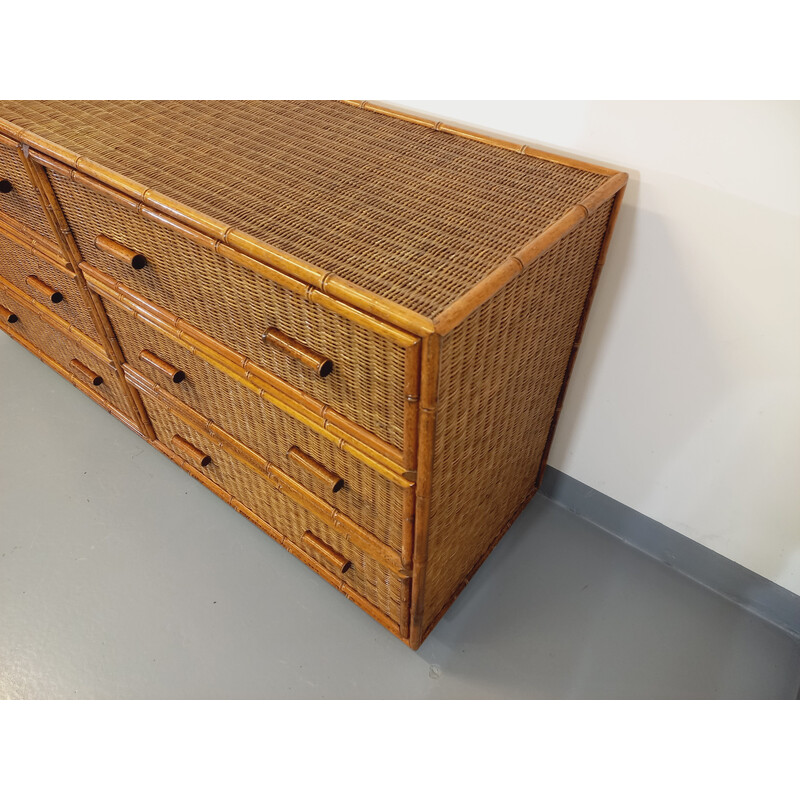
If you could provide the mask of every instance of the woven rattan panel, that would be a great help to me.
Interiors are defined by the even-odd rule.
[[[8,181],[11,185],[10,192],[0,192],[0,210],[19,222],[33,228],[36,232],[49,239],[54,239],[54,234],[21,159],[18,149],[7,145],[0,139],[0,180]]]
[[[461,586],[520,505],[531,494],[551,426],[555,408],[612,206],[610,201],[534,263],[527,272],[506,287],[442,340],[438,406],[435,433],[433,481],[423,628],[428,626]]]
[[[422,314],[434,317],[506,258],[603,182],[605,176],[462,138],[335,102],[215,101],[177,102],[1,101],[0,116],[281,249]]]
[[[19,317],[12,327],[14,332],[31,345],[29,349],[40,352],[54,361],[93,394],[97,396],[129,418],[133,416],[119,378],[107,362],[88,350],[76,341],[55,328],[48,319],[44,312],[38,313],[16,301],[10,292],[5,292],[0,286],[0,303]],[[88,368],[103,379],[99,386],[92,384],[91,378],[74,363],[76,361]]]
[[[172,437],[177,435],[212,457],[212,463],[200,469],[207,477],[249,508],[262,519],[298,546],[302,546],[303,533],[309,531],[320,538],[352,562],[353,566],[340,577],[373,606],[398,623],[402,614],[401,581],[380,564],[362,552],[339,532],[325,525],[310,513],[268,483],[266,479],[239,461],[218,445],[173,415],[157,401],[144,395],[143,400],[160,442],[171,448]]]
[[[88,309],[83,301],[73,275],[65,273],[49,263],[29,253],[19,245],[0,234],[0,274],[22,291],[37,301],[48,305],[53,312],[75,326],[89,337],[97,341],[98,337]],[[44,288],[45,286],[58,292],[63,299],[53,304]],[[32,277],[39,279],[44,285],[37,289],[37,284],[27,282]]]
[[[400,488],[304,425],[144,323],[136,320],[108,299],[104,305],[126,358],[137,370],[206,417],[212,420],[239,440],[364,527],[385,543],[399,551],[403,516],[403,496]],[[295,464],[286,454],[294,445],[345,479],[345,486],[339,492],[325,492],[320,483]],[[186,378],[177,385],[138,357],[145,348],[185,373]]]

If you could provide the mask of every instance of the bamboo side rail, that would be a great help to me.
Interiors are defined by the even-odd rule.
[[[333,409],[320,403],[294,387],[250,362],[247,358],[231,350],[174,315],[161,309],[84,262],[81,267],[93,291],[115,303],[129,314],[155,328],[161,333],[249,389],[296,418],[401,486],[407,486],[412,482],[402,464],[402,454],[370,432],[347,420]]]
[[[400,578],[409,577],[401,562],[399,555],[369,532],[325,501],[313,494],[283,471],[247,447],[186,404],[174,397],[133,368],[126,364],[124,369],[127,379],[132,382],[137,390],[168,408],[172,414],[200,433],[211,439],[230,455],[268,481],[279,491],[304,508],[326,524],[342,533],[347,540],[351,541],[358,547]]]
[[[539,159],[579,169],[604,175],[614,175],[616,170],[536,149],[526,145],[497,138],[484,134],[420,116],[416,114],[378,105],[367,101],[347,100],[341,100],[345,104],[393,118],[399,119],[437,131],[450,134]]]
[[[410,615],[410,645],[414,650],[419,647],[423,639],[424,590],[428,555],[428,522],[430,509],[433,465],[433,454],[440,352],[440,337],[435,333],[423,340],[420,405],[419,443],[418,450],[418,478],[416,488],[415,522],[413,548],[413,564]]]
[[[110,358],[115,371],[121,378],[122,351],[100,301],[89,289],[79,266],[82,261],[82,257],[44,168],[33,159],[27,145],[22,148],[23,162],[33,185],[38,193],[49,222],[65,257],[73,272],[78,289],[106,352],[106,358]],[[147,436],[153,438],[154,432],[141,400],[126,382],[122,380],[122,389],[137,419],[138,423]]]
[[[610,240],[622,203],[625,186],[624,182],[618,189],[613,204],[609,221],[591,281],[590,288],[586,298],[558,397],[554,414],[534,485],[538,488],[541,484],[549,453],[555,433],[556,427],[562,408],[577,354],[583,335],[589,312],[594,298],[602,268],[604,264]]]
[[[419,337],[433,331],[433,323],[423,316],[321,269],[309,264],[242,232],[229,227],[214,219],[142,186],[59,147],[52,147],[40,138],[18,129],[19,139],[37,150],[30,155],[40,164],[69,178],[92,188],[124,206],[177,231],[201,244],[293,290],[296,283],[303,284],[303,295],[312,287],[338,305],[338,313],[360,324],[365,323],[365,314],[374,318],[374,323],[383,322],[399,334],[406,331]],[[378,324],[374,329],[384,335],[396,335]],[[319,298],[308,292],[311,302],[318,302]],[[0,130],[5,122],[0,118]]]
[[[230,505],[238,512],[277,542],[335,588],[344,594],[360,608],[396,636],[402,638],[399,625],[373,606],[365,599],[342,580],[312,558],[290,540],[254,513],[243,503],[212,481],[189,462],[182,459],[157,439],[150,442],[156,449],[189,474],[204,486]]]

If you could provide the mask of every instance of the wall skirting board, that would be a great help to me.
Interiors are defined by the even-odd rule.
[[[614,536],[730,600],[745,609],[796,637],[800,637],[800,597],[767,579],[658,522],[611,498],[552,467],[547,466],[540,489],[543,494],[568,510],[589,521]]]

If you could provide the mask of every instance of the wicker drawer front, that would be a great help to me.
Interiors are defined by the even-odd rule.
[[[399,552],[402,540],[404,488],[337,447],[290,415],[241,385],[159,331],[138,319],[106,298],[104,305],[127,362],[135,369],[207,418],[211,419],[239,440],[370,531],[383,542]],[[297,450],[313,459],[324,471],[317,472],[303,465],[304,460]],[[344,482],[340,487],[334,477]]]
[[[35,312],[19,302],[9,293],[0,290],[0,305],[16,317],[10,324],[4,313],[2,322],[8,329],[21,337],[61,366],[91,392],[113,406],[128,418],[132,417],[130,407],[119,378],[111,366],[104,360],[74,340],[57,330]]]
[[[0,137],[0,210],[17,221],[31,227],[38,233],[52,241],[54,237],[53,232],[16,146],[10,141]]]
[[[0,234],[0,275],[28,295],[96,341],[98,337],[90,315],[77,286],[74,277],[46,261],[35,256]]]
[[[403,610],[402,581],[383,565],[363,552],[339,533],[325,524],[274,487],[261,475],[231,455],[222,447],[173,415],[156,400],[144,394],[143,401],[158,438],[163,444],[244,505],[350,587],[377,609],[396,622],[400,621]],[[330,548],[341,560],[327,556],[318,548],[308,544],[307,532]]]
[[[398,449],[403,447],[405,401],[403,393],[405,362],[404,347],[333,312],[217,254],[169,228],[55,171],[48,173],[85,260],[143,296],[180,317],[321,402],[327,404]],[[96,246],[100,235],[146,258],[146,266],[138,269]],[[281,336],[288,337],[291,354],[280,345]],[[304,350],[312,351],[306,364],[297,355]],[[261,340],[272,329],[278,332],[269,342]],[[331,373],[321,377],[318,366],[323,373],[332,365]]]

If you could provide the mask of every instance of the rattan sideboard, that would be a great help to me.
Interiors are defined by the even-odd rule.
[[[626,174],[363,102],[208,101],[176,102],[0,101],[0,328],[239,511],[412,648],[420,645],[538,488],[560,408],[627,179]]]

